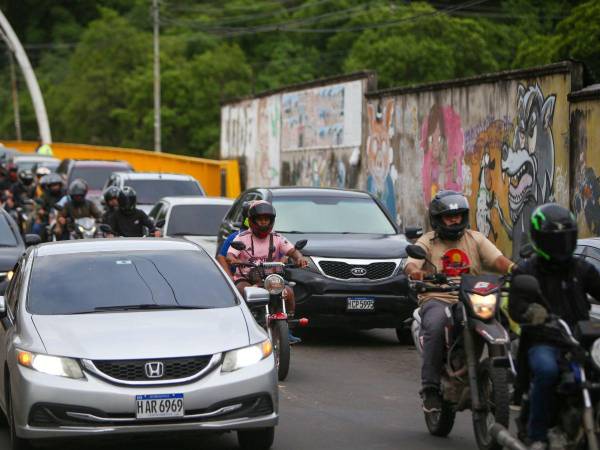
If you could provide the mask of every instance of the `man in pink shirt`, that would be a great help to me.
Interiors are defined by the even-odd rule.
[[[275,262],[282,261],[287,257],[292,258],[299,267],[304,268],[309,264],[301,253],[284,237],[273,231],[276,214],[275,210],[270,203],[262,200],[253,203],[248,212],[248,217],[250,229],[239,234],[232,242],[243,242],[247,249],[239,251],[230,246],[227,255],[227,261],[229,265],[244,262]],[[245,288],[254,284],[247,278],[251,268],[239,268],[232,276],[239,291],[243,294]],[[290,316],[294,315],[295,306],[293,290],[286,286],[284,297],[286,304],[286,308]]]

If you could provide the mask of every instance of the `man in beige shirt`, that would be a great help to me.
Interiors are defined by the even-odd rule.
[[[458,249],[468,256],[470,264],[469,273],[475,275],[481,274],[484,269],[504,274],[508,273],[513,263],[500,252],[483,234],[469,229],[469,205],[467,200],[461,193],[453,191],[439,191],[430,203],[429,210],[430,223],[433,230],[423,235],[416,243],[426,251],[427,259],[435,265],[438,272],[443,270],[443,257],[449,250]],[[422,386],[423,407],[426,412],[441,411],[440,378],[444,359],[444,330],[448,320],[445,311],[447,305],[458,301],[458,294],[427,293],[419,296],[421,320],[421,336],[423,341]],[[425,261],[409,258],[405,267],[405,272],[412,280],[422,280],[425,274],[435,272]]]

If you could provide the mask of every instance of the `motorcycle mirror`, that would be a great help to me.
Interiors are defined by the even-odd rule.
[[[296,242],[295,246],[296,250],[301,250],[307,246],[308,240],[304,239]]]
[[[166,223],[165,219],[162,219],[158,220],[155,224],[155,225],[157,228],[161,228],[164,227],[165,223]]]
[[[418,245],[408,245],[405,250],[408,255],[412,258],[421,260],[425,260],[426,258],[426,253],[424,249],[420,246]]]
[[[538,281],[534,276],[530,275],[518,275],[511,279],[511,288],[520,292],[526,296],[531,298],[532,300],[536,300],[542,297],[540,285]]]
[[[519,256],[524,259],[528,258],[533,254],[534,250],[532,245],[528,243],[524,245],[523,245],[520,250],[519,252]]]
[[[423,229],[420,227],[406,227],[404,232],[405,236],[408,240],[415,240],[419,238],[423,235]]]
[[[106,224],[99,224],[99,228],[102,232],[107,233],[112,233],[112,229],[110,225]]]
[[[235,250],[242,251],[246,249],[246,245],[242,242],[237,241],[231,243],[231,247],[235,249]]]

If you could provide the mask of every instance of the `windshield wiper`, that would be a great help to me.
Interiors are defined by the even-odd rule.
[[[137,310],[154,310],[177,309],[208,309],[209,307],[198,306],[184,305],[176,305],[154,304],[134,304],[130,305],[116,305],[95,307],[93,311],[114,311]]]

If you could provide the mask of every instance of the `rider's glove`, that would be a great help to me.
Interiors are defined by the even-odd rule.
[[[524,314],[523,313],[523,318],[529,323],[533,325],[541,325],[547,320],[548,316],[548,311],[541,305],[537,303],[531,303],[528,307]]]

